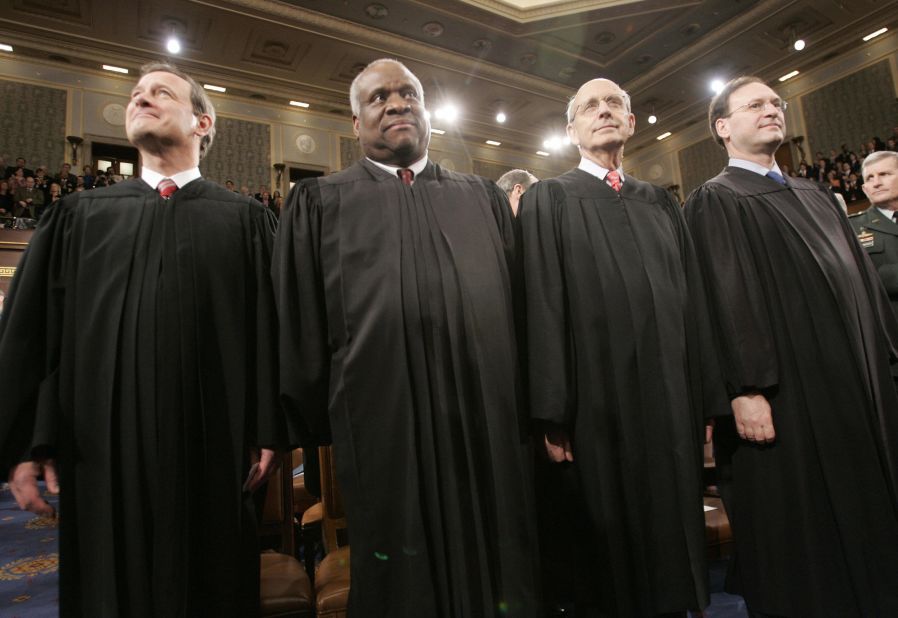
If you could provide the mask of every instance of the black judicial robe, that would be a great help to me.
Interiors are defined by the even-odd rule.
[[[577,169],[539,183],[525,193],[520,214],[526,295],[531,416],[541,422],[563,426],[572,436],[574,460],[594,534],[591,578],[604,614],[632,618],[707,606],[708,600],[701,480],[703,416],[726,412],[725,401],[716,376],[700,276],[680,208],[668,192],[628,176],[619,194],[590,173]]]
[[[730,167],[691,194],[685,212],[703,271],[727,389],[732,397],[754,389],[764,392],[771,404],[777,440],[771,446],[757,446],[738,439],[731,424],[719,424],[715,434],[718,466],[726,476],[722,488],[736,543],[736,562],[730,589],[743,594],[751,610],[779,616],[806,617],[898,616],[898,502],[895,495],[898,476],[898,401],[888,366],[898,343],[898,332],[883,287],[843,213],[827,189],[811,181],[790,178],[788,188],[750,171]]]
[[[534,519],[526,435],[521,422],[513,300],[515,282],[513,217],[505,195],[493,183],[474,176],[454,173],[429,163],[410,188],[366,159],[341,172],[294,186],[281,217],[275,253],[275,274],[281,332],[281,389],[287,412],[302,418],[307,440],[327,441],[332,433],[337,475],[346,505],[351,555],[350,617],[537,617]]]
[[[0,408],[0,446],[4,466],[28,456],[30,446],[56,454],[60,471],[60,612],[67,617],[252,616],[258,611],[258,552],[252,502],[241,489],[249,467],[249,447],[283,445],[285,432],[277,398],[276,317],[270,275],[270,254],[274,237],[273,218],[261,206],[200,178],[184,186],[167,202],[140,179],[68,196],[47,211],[22,260],[0,321],[0,375],[18,377],[5,385]]]

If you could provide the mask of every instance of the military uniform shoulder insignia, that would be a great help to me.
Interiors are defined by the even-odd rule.
[[[857,236],[859,243],[865,248],[874,246],[875,238],[873,233],[863,229]]]

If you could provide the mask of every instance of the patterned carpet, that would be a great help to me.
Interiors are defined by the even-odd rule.
[[[0,488],[0,618],[56,618],[58,614],[58,532],[56,520],[37,516],[19,509],[5,483]],[[56,506],[58,501],[57,497],[46,494],[47,499]]]

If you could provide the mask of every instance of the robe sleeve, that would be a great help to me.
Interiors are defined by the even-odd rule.
[[[255,373],[256,412],[254,446],[281,448],[298,444],[286,437],[284,415],[278,398],[278,335],[276,310],[271,275],[272,252],[277,224],[275,216],[269,209],[253,206],[251,227],[253,276],[255,283],[255,366],[247,370]]]
[[[717,416],[731,415],[732,411],[722,380],[717,350],[711,325],[704,285],[692,237],[687,227],[680,205],[667,190],[656,187],[657,201],[664,206],[672,221],[677,238],[688,293],[685,325],[688,372],[696,419],[701,425],[705,419]]]
[[[766,294],[760,279],[755,259],[742,222],[743,213],[737,198],[728,189],[707,184],[698,189],[689,197],[684,212],[692,237],[703,277],[715,339],[718,345],[721,370],[728,394],[732,398],[744,393],[755,391],[767,392],[779,384],[779,371],[766,301]]]
[[[61,411],[59,401],[59,366],[60,362],[67,259],[72,214],[77,196],[57,203],[46,212],[20,262],[0,319],[0,373],[6,380],[0,404],[0,465],[4,471],[20,461],[54,455]]]
[[[526,315],[527,367],[531,419],[567,426],[572,423],[576,404],[571,372],[572,356],[565,284],[563,248],[559,230],[560,225],[559,214],[564,205],[563,190],[552,181],[543,181],[532,186],[523,196],[519,213],[522,240],[521,259],[524,277]]]
[[[317,180],[299,183],[291,190],[281,216],[275,246],[272,268],[278,312],[280,347],[280,398],[286,414],[291,441],[307,447],[329,444],[331,440],[328,416],[328,402],[330,363],[327,317],[320,257],[321,240],[322,208]]]

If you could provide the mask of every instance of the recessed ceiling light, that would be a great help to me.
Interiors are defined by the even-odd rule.
[[[217,92],[224,93],[226,92],[226,88],[220,86],[208,84],[204,84],[203,87],[208,90]]]
[[[802,51],[806,46],[806,42],[802,39],[797,39],[793,44],[794,49],[797,51]]]
[[[778,78],[779,82],[784,82],[798,75],[800,71],[796,70],[794,70]]]
[[[446,104],[435,111],[434,115],[436,119],[443,120],[451,123],[457,119],[459,113],[457,108],[451,104]]]
[[[288,103],[292,106],[304,108],[309,108],[310,104],[306,102],[292,100]]]
[[[725,85],[724,81],[720,79],[715,79],[710,82],[709,88],[716,94],[719,94],[723,89]]]
[[[492,146],[500,146],[501,144],[501,142],[493,140],[486,140],[486,142],[485,143]]]
[[[881,35],[888,31],[888,27],[883,27],[863,37],[862,41],[868,41]]]
[[[539,150],[535,152],[537,153],[535,154],[546,157],[550,156],[550,153],[543,151]]]
[[[506,114],[502,112],[498,112],[496,116],[496,121],[501,124],[506,122],[507,118]]]
[[[548,150],[558,150],[562,146],[563,142],[562,138],[555,136],[545,139],[542,146]]]
[[[172,36],[167,40],[166,44],[166,48],[170,54],[179,54],[181,51],[181,43],[176,37]]]
[[[671,132],[667,131],[669,132],[665,132],[660,135],[656,137],[656,140],[660,141],[665,139],[671,136]]]
[[[13,52],[13,48],[11,45],[5,44],[0,44],[0,50],[8,52]]]
[[[655,124],[657,121],[658,120],[656,115],[652,114],[653,115],[648,116],[647,120],[649,124]]]
[[[117,66],[104,64],[102,67],[105,70],[125,74],[129,74],[129,69],[120,67]]]
[[[570,139],[570,137],[566,136],[562,141],[563,144],[567,146],[570,146],[572,143]]]
[[[435,128],[431,128],[431,133],[439,135],[441,135],[445,134],[445,130],[443,130]]]

